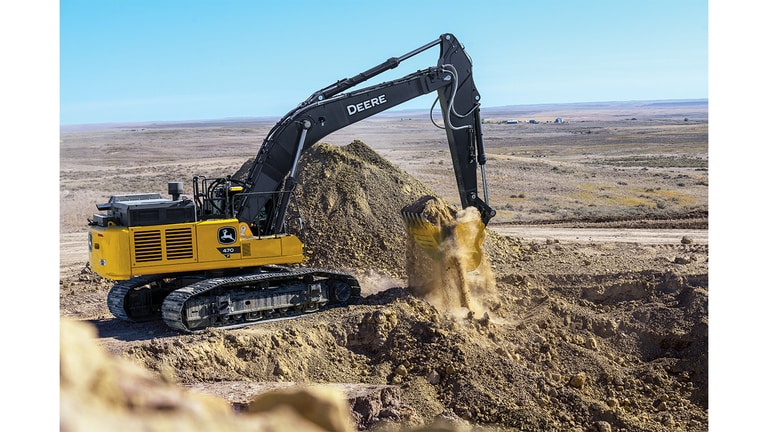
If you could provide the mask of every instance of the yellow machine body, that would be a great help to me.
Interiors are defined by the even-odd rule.
[[[284,234],[263,237],[253,236],[249,227],[235,218],[163,225],[127,227],[117,226],[90,226],[88,242],[90,267],[99,275],[114,280],[126,280],[138,275],[166,274],[270,265],[279,265],[300,263],[306,260],[303,243],[294,235]]]

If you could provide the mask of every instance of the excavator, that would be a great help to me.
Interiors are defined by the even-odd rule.
[[[343,79],[317,91],[283,117],[267,134],[246,176],[214,178],[193,176],[191,198],[183,195],[183,182],[168,182],[168,199],[157,193],[115,195],[96,207],[101,212],[88,219],[89,266],[100,276],[115,281],[107,296],[108,309],[115,317],[132,323],[162,319],[169,328],[191,334],[211,328],[237,328],[261,322],[299,316],[329,307],[349,305],[361,299],[361,287],[355,276],[337,271],[302,267],[305,260],[304,247],[291,223],[289,207],[296,184],[297,164],[302,153],[328,134],[428,93],[438,94],[430,112],[431,121],[446,132],[462,207],[476,207],[484,228],[496,212],[489,206],[480,113],[480,96],[473,81],[471,60],[455,36],[446,32],[437,39],[399,57],[394,57],[353,77]],[[441,53],[436,65],[396,79],[355,90],[356,86],[398,65],[403,61],[438,45]],[[436,255],[447,228],[432,224],[424,215],[403,210],[404,224],[421,247]],[[443,126],[434,120],[433,112],[439,99]],[[483,199],[478,196],[478,166],[482,175]],[[473,243],[480,248],[481,236]]]

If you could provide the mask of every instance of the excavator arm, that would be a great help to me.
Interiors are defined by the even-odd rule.
[[[340,129],[428,93],[437,92],[443,116],[442,123],[447,135],[462,207],[474,206],[479,210],[483,223],[487,224],[496,212],[486,203],[488,199],[485,184],[485,166],[486,158],[483,144],[479,105],[480,96],[472,79],[472,62],[457,39],[452,34],[443,34],[438,39],[400,57],[394,57],[354,77],[341,80],[316,92],[280,120],[267,135],[244,182],[245,188],[236,208],[236,218],[253,226],[258,225],[258,233],[267,235],[282,232],[289,198],[295,186],[296,167],[301,154],[324,137]],[[436,66],[414,72],[399,79],[352,91],[346,91],[398,65],[401,61],[440,44],[440,56]],[[477,176],[478,166],[482,174],[484,200],[479,197]]]

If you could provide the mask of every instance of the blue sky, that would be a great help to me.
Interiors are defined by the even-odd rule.
[[[384,2],[346,1],[295,1],[291,2],[164,0],[147,1],[61,0],[60,7],[60,124],[145,121],[165,121],[282,115],[318,89],[377,65],[390,57],[402,55],[448,32],[455,34],[473,59],[475,79],[485,107],[525,104],[629,100],[708,98],[708,3],[701,0],[623,2],[615,1],[463,1],[421,2],[396,0]],[[402,63],[398,68],[376,78],[375,82],[395,78],[436,63],[437,47]],[[427,94],[399,108],[429,108],[434,97]]]

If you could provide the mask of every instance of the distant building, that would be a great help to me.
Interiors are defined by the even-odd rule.
[[[529,123],[532,124],[537,124],[538,122],[537,120],[533,119],[529,120]]]
[[[504,123],[507,124],[518,124],[518,120],[508,120]]]
[[[563,123],[563,122],[562,118],[559,118],[559,117],[555,119],[554,123]]]

